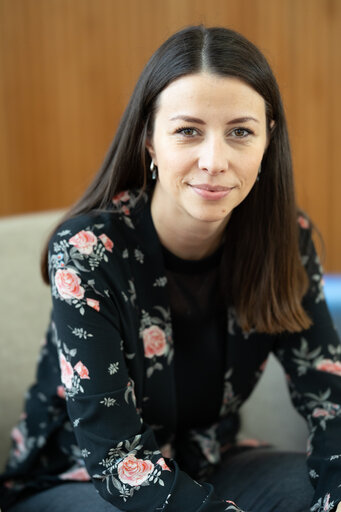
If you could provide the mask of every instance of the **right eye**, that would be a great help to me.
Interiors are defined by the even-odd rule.
[[[198,134],[197,130],[195,128],[191,127],[182,127],[178,129],[175,132],[181,134],[187,137],[193,137]]]

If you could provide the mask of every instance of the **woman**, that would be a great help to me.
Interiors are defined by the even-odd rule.
[[[72,208],[52,236],[43,263],[43,273],[52,290],[53,312],[34,387],[30,390],[21,423],[13,430],[13,449],[3,480],[1,505],[12,512],[78,510],[215,512],[228,510],[275,511],[340,510],[341,443],[338,433],[341,423],[340,343],[330,319],[321,288],[321,272],[313,245],[308,219],[297,211],[285,117],[276,82],[264,57],[254,45],[232,30],[198,26],[177,32],[156,51],[141,75],[102,169],[79,202]],[[238,410],[256,384],[271,350],[279,357],[286,371],[295,406],[309,421],[308,472],[303,453],[278,453],[270,449],[239,449],[237,444]]]

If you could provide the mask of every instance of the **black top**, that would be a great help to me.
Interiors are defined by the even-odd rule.
[[[163,247],[163,251],[170,301],[175,351],[174,352],[176,393],[177,401],[177,431],[181,432],[189,428],[210,426],[218,416],[222,400],[226,336],[227,332],[226,323],[226,306],[221,294],[219,283],[219,270],[222,253],[222,247],[209,257],[201,260],[184,260],[176,256]],[[202,408],[203,398],[210,396],[209,405],[205,407],[205,415]]]

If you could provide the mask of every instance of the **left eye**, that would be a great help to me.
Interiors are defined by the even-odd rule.
[[[237,128],[233,130],[232,133],[236,138],[243,138],[250,134],[251,132],[249,130],[242,128]]]

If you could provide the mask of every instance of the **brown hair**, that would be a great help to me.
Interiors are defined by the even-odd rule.
[[[67,219],[90,211],[108,208],[114,195],[122,190],[139,187],[145,188],[150,179],[147,169],[151,160],[145,146],[147,134],[151,132],[158,97],[162,90],[177,78],[204,70],[222,76],[238,77],[259,93],[265,100],[269,142],[267,149],[263,157],[261,177],[246,198],[234,211],[227,229],[230,253],[229,258],[233,266],[229,281],[230,295],[242,328],[247,331],[254,327],[258,332],[277,333],[285,331],[296,332],[309,327],[311,322],[302,306],[302,299],[308,285],[308,279],[299,257],[297,211],[294,190],[290,147],[284,111],[277,83],[268,63],[258,48],[240,34],[225,28],[206,28],[202,26],[193,26],[175,33],[155,52],[143,70],[119,125],[116,135],[100,170],[82,197],[66,214],[56,229]],[[48,284],[47,257],[47,246],[42,256],[42,274]],[[271,120],[276,123],[271,130]]]

